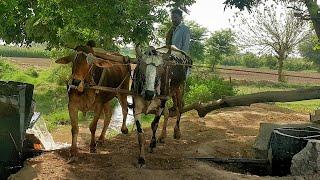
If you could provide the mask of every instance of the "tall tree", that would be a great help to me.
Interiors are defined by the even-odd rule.
[[[283,6],[275,5],[269,5],[271,6],[264,5],[253,9],[253,11],[249,16],[243,15],[245,14],[240,15],[240,22],[238,22],[239,28],[237,37],[243,48],[249,49],[254,50],[252,49],[258,50],[263,53],[272,53],[277,57],[278,61],[278,81],[284,81],[283,71],[283,63],[286,59],[290,53],[294,51],[298,44],[305,40],[305,39],[309,34],[309,27],[307,22],[295,18],[292,10],[285,11]]]
[[[224,56],[232,55],[236,52],[235,39],[235,34],[229,29],[225,29],[227,30],[222,30],[213,32],[207,41],[206,44],[207,58],[209,62],[212,66],[212,70],[214,70],[214,66],[221,61]]]
[[[208,31],[207,28],[203,27],[194,21],[187,21],[186,23],[188,27],[190,27],[191,34],[190,45],[190,54],[192,58],[196,61],[200,62],[204,62],[203,61],[205,57],[205,46],[206,36]]]
[[[159,22],[163,22],[167,16],[166,6],[170,8],[177,7],[185,9],[196,1],[194,0],[160,0],[156,1],[138,0],[97,0],[93,1],[89,0],[12,0],[10,1],[0,1],[0,38],[9,43],[14,43],[47,42],[49,46],[61,46],[72,47],[89,39],[94,39],[99,44],[106,47],[110,47],[117,43],[142,42],[146,42],[154,38],[153,33],[153,24]]]
[[[296,16],[300,17],[300,19],[305,20],[310,20],[312,23],[315,31],[317,35],[318,39],[320,39],[320,7],[317,0],[272,0],[275,2],[279,2],[302,3],[307,9],[307,13],[303,11],[298,12],[297,11]],[[252,7],[256,6],[255,5],[263,3],[267,1],[268,0],[225,0],[224,4],[228,7],[235,7],[240,9],[241,10],[247,9],[247,10],[251,11]]]
[[[299,51],[302,56],[307,59],[311,61],[315,64],[317,65],[317,71],[320,72],[320,49],[318,48],[314,48],[316,47],[318,43],[316,35],[314,34],[313,36],[309,36],[311,37],[299,45]]]

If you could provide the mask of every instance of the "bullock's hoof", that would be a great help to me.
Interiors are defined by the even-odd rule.
[[[121,131],[123,134],[128,134],[128,129],[126,128],[122,128]]]
[[[71,148],[70,151],[70,157],[77,157],[78,153],[78,149],[76,148]]]
[[[100,136],[99,139],[97,141],[97,145],[102,145],[105,140],[105,138],[103,137],[101,138]]]
[[[96,153],[96,143],[92,143],[91,145],[90,143],[90,153]]]
[[[76,156],[71,156],[67,162],[67,164],[70,164],[75,162],[78,161],[78,157]]]
[[[140,157],[139,156],[138,163],[138,168],[145,168],[146,167],[145,160],[144,158]]]
[[[97,151],[96,147],[92,148],[90,146],[90,153],[96,153]]]
[[[166,137],[161,135],[158,139],[157,142],[160,143],[165,143],[165,139]]]
[[[152,138],[151,142],[150,143],[150,148],[155,148],[157,143],[157,142],[156,138]]]
[[[155,138],[151,140],[148,150],[149,153],[153,153],[154,151],[153,150],[156,146],[157,141],[156,140]]]
[[[176,128],[174,128],[174,139],[180,139],[181,138],[181,134],[180,129]]]

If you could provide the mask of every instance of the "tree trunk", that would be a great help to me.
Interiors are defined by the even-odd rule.
[[[288,91],[270,91],[251,94],[238,96],[228,97],[222,99],[210,101],[205,103],[198,102],[187,106],[183,109],[182,113],[192,110],[197,110],[199,117],[205,117],[207,113],[217,109],[228,107],[241,106],[246,106],[250,105],[254,103],[277,102],[288,102],[305,100],[316,99],[320,99],[320,87],[314,87],[306,89],[300,89]],[[170,109],[170,116],[174,116],[176,112]]]
[[[317,1],[310,0],[306,0],[304,1],[310,15],[312,23],[316,32],[316,34],[318,38],[319,41],[320,39],[320,13],[317,12],[320,11],[320,9],[317,3]]]
[[[278,61],[278,81],[281,82],[285,82],[285,79],[283,73],[283,64],[284,60],[283,56],[279,56]]]
[[[215,70],[215,64],[212,64],[211,68],[211,72],[214,72]]]

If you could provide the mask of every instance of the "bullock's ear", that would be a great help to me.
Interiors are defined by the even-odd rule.
[[[59,59],[55,61],[55,63],[62,64],[67,64],[71,62],[72,62],[73,58],[74,60],[75,55],[73,53],[72,55],[66,56]]]
[[[103,68],[107,68],[112,67],[112,63],[109,62],[109,61],[98,58],[94,58],[96,59],[92,62],[97,66]]]

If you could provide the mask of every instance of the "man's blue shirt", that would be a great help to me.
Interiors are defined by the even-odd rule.
[[[177,26],[173,33],[172,41],[172,45],[174,45],[178,48],[188,53],[189,52],[190,40],[190,31],[188,27],[182,23],[181,24]]]

